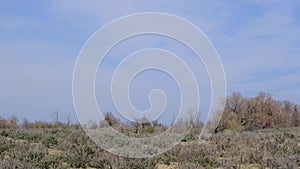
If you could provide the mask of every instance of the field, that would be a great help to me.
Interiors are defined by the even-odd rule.
[[[135,159],[120,157],[114,155],[102,149],[92,142],[80,127],[42,128],[34,128],[26,129],[22,128],[10,129],[0,129],[0,168],[20,168],[24,169],[39,168],[74,168],[133,169],[175,169],[180,168],[184,169],[209,168],[243,168],[247,169],[256,168],[298,168],[300,165],[300,128],[275,128],[252,131],[242,131],[242,132],[227,130],[214,134],[207,142],[200,144],[197,141],[197,132],[193,130],[176,147],[158,156],[142,159]],[[138,153],[139,149],[132,149],[132,151]]]

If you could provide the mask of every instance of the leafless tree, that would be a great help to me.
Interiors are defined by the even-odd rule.
[[[70,114],[67,114],[66,119],[66,121],[68,128],[71,124],[71,118]]]
[[[19,121],[17,117],[13,115],[14,116],[11,116],[8,120],[10,124],[10,127],[15,128],[19,127],[18,126]]]
[[[300,117],[299,106],[295,105],[294,106],[294,107],[291,119],[291,126],[294,127],[299,127],[300,125]]]
[[[61,123],[62,117],[61,113],[56,110],[53,114],[54,122],[58,124],[59,123]]]
[[[118,126],[120,124],[120,120],[118,118],[114,117],[114,115],[110,112],[109,112],[105,114],[104,117],[105,121],[111,126]]]
[[[243,109],[243,105],[245,101],[244,97],[239,93],[236,92],[234,93],[226,99],[226,109],[228,109],[228,110],[233,112],[233,113],[237,114],[241,113],[242,109]]]

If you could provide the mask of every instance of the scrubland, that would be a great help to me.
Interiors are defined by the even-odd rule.
[[[272,169],[279,169],[284,168],[291,169],[300,167],[300,120],[299,105],[286,101],[279,101],[275,100],[268,94],[262,93],[252,98],[245,98],[238,93],[234,93],[227,98],[225,108],[222,119],[217,128],[212,131],[214,134],[205,142],[199,143],[198,138],[203,125],[200,121],[194,123],[192,129],[175,147],[159,155],[147,158],[132,158],[117,156],[101,148],[90,139],[79,124],[73,124],[69,121],[63,122],[57,120],[53,122],[44,122],[40,121],[30,122],[25,119],[20,122],[17,117],[12,116],[8,119],[0,118],[0,168],[6,169],[31,169],[40,168],[47,169],[56,168],[60,169],[77,168],[124,169],[174,169],[221,168],[252,169],[256,168],[261,169],[267,168]],[[157,121],[149,123],[146,119],[141,123],[124,124],[111,113],[106,113],[105,118],[106,123],[123,134],[132,137],[143,138],[159,134],[167,130],[168,126],[158,123]],[[130,148],[131,153],[139,154],[142,150],[138,146]],[[97,129],[103,125],[103,121],[92,125],[90,129]],[[161,137],[158,139],[165,139]]]

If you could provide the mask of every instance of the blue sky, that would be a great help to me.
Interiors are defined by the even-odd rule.
[[[89,1],[68,0],[64,1],[12,1],[0,1],[0,77],[1,81],[0,90],[0,116],[8,117],[13,114],[22,118],[26,117],[31,120],[52,120],[52,113],[57,110],[64,115],[70,114],[75,121],[76,117],[72,101],[72,76],[74,67],[78,54],[88,38],[98,29],[109,22],[122,16],[139,12],[164,12],[179,16],[188,20],[201,29],[209,38],[215,46],[224,65],[227,78],[228,93],[237,91],[248,97],[254,96],[261,91],[272,93],[275,99],[290,100],[296,103],[300,104],[300,56],[300,11],[300,2],[296,0],[287,1],[273,0],[217,1],[201,1],[195,0],[189,1],[179,0],[175,2],[170,0],[160,1]],[[176,42],[152,36],[152,37],[138,37],[118,46],[107,56],[107,60],[102,64],[103,77],[99,73],[96,80],[99,86],[96,90],[99,102],[103,103],[104,111],[111,111],[111,102],[106,100],[107,94],[104,82],[123,55],[127,55],[135,50],[150,47],[159,47],[171,50],[175,53],[185,55],[187,62],[193,64],[190,52],[183,48]],[[133,102],[142,109],[147,108],[146,92],[155,87],[167,88],[164,84],[171,81],[167,76],[153,73],[149,77],[146,87],[141,88],[136,84],[136,90],[141,91],[133,97]],[[195,74],[199,75],[204,96],[209,98],[209,93],[206,89],[207,85],[205,78],[205,70],[201,67]],[[202,104],[205,112],[205,106],[210,102],[203,100]],[[160,80],[160,84],[153,82],[153,77]],[[139,76],[138,80],[145,82],[145,78]],[[166,93],[170,92],[171,96],[177,95],[167,90]],[[173,110],[171,105],[168,111]],[[177,103],[175,98],[173,105]]]

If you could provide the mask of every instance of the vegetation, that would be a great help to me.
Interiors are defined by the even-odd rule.
[[[55,119],[53,123],[41,122],[43,121],[30,122],[25,119],[21,122],[17,118],[13,116],[7,119],[0,118],[0,168],[22,168],[26,169],[45,168],[45,169],[56,168],[62,169],[73,168],[129,169],[175,169],[180,168],[184,169],[209,168],[295,168],[300,167],[300,121],[299,106],[288,101],[276,101],[269,94],[261,93],[257,96],[252,98],[246,98],[238,93],[234,93],[226,99],[226,105],[223,117],[213,136],[206,142],[201,144],[197,141],[199,133],[203,125],[199,122],[195,123],[194,127],[188,135],[183,139],[181,143],[169,151],[157,156],[145,159],[134,159],[116,156],[102,149],[93,142],[84,132],[80,125],[62,122],[58,112],[55,113]],[[124,124],[111,113],[106,113],[105,118],[109,125],[127,135],[134,137],[146,137],[151,135],[155,135],[166,130],[167,126],[160,124],[156,121],[150,123],[144,118],[141,123]],[[95,126],[101,126],[104,122],[100,122]],[[133,152],[138,152],[140,149],[132,149]]]
[[[289,101],[278,101],[273,99],[271,95],[263,92],[261,92],[256,96],[252,98],[245,98],[239,93],[234,93],[226,99],[225,109],[223,115],[222,119],[218,126],[217,131],[222,131],[226,129],[232,129],[241,131],[243,130],[250,131],[268,128],[275,128],[300,127],[300,111],[299,105],[293,103]]]

